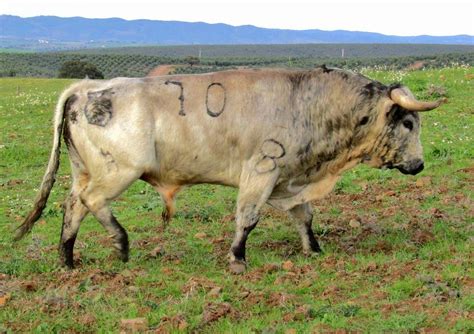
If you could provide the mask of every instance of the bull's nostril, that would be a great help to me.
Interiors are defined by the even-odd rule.
[[[424,163],[423,161],[419,161],[415,166],[415,168],[413,168],[412,173],[413,175],[417,174],[423,170],[424,168]]]
[[[423,162],[419,165],[418,170],[418,172],[421,172],[424,168],[424,163]]]

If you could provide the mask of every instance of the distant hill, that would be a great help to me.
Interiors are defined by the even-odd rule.
[[[93,19],[78,17],[64,18],[52,16],[41,16],[26,18],[8,15],[0,15],[0,47],[5,48],[39,49],[58,48],[77,48],[105,46],[144,45],[241,44],[279,44],[312,43],[380,43],[391,44],[395,43],[426,44],[455,44],[474,45],[474,37],[468,35],[446,36],[392,36],[369,32],[361,32],[340,30],[332,31],[325,31],[316,29],[304,30],[271,29],[261,28],[249,25],[241,26],[233,26],[225,24],[211,24],[199,22],[195,23],[172,21],[142,20],[126,20],[117,18],[103,19]]]

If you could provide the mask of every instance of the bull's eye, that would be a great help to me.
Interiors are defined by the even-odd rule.
[[[409,120],[405,120],[404,122],[403,120],[403,126],[409,130],[412,130],[413,128],[413,122]]]
[[[369,119],[369,118],[370,117],[366,116],[362,118],[359,123],[359,126],[362,126],[368,123]]]

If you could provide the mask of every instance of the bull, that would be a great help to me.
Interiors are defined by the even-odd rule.
[[[81,222],[89,211],[113,237],[115,247],[121,260],[126,262],[129,257],[129,243],[127,233],[111,212],[110,203],[135,181],[141,179],[155,188],[164,202],[163,220],[168,223],[174,213],[174,197],[183,186],[206,183],[237,187],[236,230],[229,254],[231,272],[241,273],[246,269],[245,248],[247,238],[259,221],[259,211],[265,203],[289,213],[295,220],[305,254],[322,251],[311,228],[313,217],[310,202],[324,197],[331,191],[344,172],[361,163],[377,168],[396,168],[406,174],[418,174],[423,168],[419,112],[437,108],[443,101],[425,102],[416,100],[408,88],[399,84],[388,86],[351,72],[323,66],[309,71],[269,70],[238,70],[196,75],[177,75],[148,78],[118,78],[107,81],[83,80],[66,89],[59,99],[54,118],[54,140],[48,166],[32,210],[17,230],[16,239],[20,239],[29,232],[45,207],[58,168],[61,133],[68,148],[72,175],[72,188],[65,202],[59,250],[62,264],[73,268],[73,248]]]

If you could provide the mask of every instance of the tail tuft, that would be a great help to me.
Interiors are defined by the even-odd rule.
[[[53,166],[54,170],[50,173],[46,174],[43,182],[41,190],[38,194],[35,200],[35,204],[33,209],[21,225],[17,227],[13,241],[19,241],[27,234],[31,231],[35,223],[41,215],[46,205],[49,194],[55,180],[54,175],[56,171],[59,166],[59,162],[58,160],[56,166]],[[49,178],[46,177],[49,176]]]

